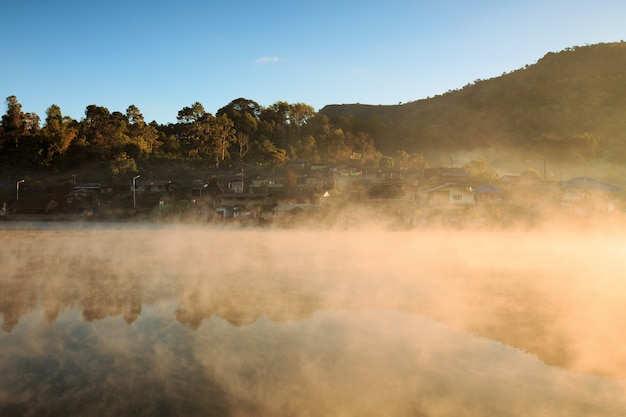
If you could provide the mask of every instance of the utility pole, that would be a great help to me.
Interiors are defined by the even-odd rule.
[[[20,184],[25,182],[25,179],[20,179],[16,184],[16,200],[19,200],[19,189]]]
[[[138,175],[134,177],[132,181],[133,189],[133,208],[136,209],[136,179],[137,179],[141,176],[139,175]]]

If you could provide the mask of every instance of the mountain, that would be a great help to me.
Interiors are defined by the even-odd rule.
[[[620,42],[568,48],[557,53],[550,52],[533,64],[488,80],[478,80],[462,88],[434,97],[400,105],[380,106],[355,104],[326,106],[318,112],[328,117],[339,127],[360,125],[371,131],[378,149],[387,154],[402,150],[430,155],[462,151],[490,150],[494,152],[513,151],[522,152],[525,158],[546,158],[552,161],[577,162],[600,160],[626,165],[626,43]]]

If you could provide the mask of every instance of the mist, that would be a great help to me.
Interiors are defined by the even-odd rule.
[[[620,343],[626,326],[626,297],[623,229],[599,224],[571,227],[553,221],[551,227],[451,231],[447,228],[396,230],[378,225],[361,228],[236,229],[178,225],[110,225],[7,227],[2,230],[0,311],[3,319],[0,343],[0,411],[48,415],[154,415],[283,415],[552,416],[623,415],[626,410],[626,352]]]

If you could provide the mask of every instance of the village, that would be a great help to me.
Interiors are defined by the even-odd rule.
[[[336,165],[311,163],[305,160],[291,162],[287,170],[262,167],[251,167],[209,171],[194,179],[156,178],[135,175],[124,184],[109,184],[102,182],[81,182],[74,176],[71,184],[56,188],[48,187],[38,190],[29,189],[29,178],[23,178],[4,186],[15,186],[15,200],[4,201],[1,216],[5,220],[58,220],[183,222],[292,226],[297,224],[344,225],[378,222],[405,227],[450,225],[456,226],[507,225],[515,223],[530,224],[542,221],[547,214],[565,217],[617,217],[623,212],[622,189],[586,176],[558,181],[546,180],[536,175],[504,175],[487,183],[471,175],[466,168],[439,167],[416,170],[393,170],[369,169],[353,164]]]

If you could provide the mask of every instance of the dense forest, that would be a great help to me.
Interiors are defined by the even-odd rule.
[[[190,169],[207,169],[244,166],[250,164],[276,166],[298,159],[328,162],[348,161],[355,164],[389,168],[416,168],[439,164],[464,151],[495,161],[541,159],[557,163],[583,164],[597,161],[626,166],[626,44],[622,42],[569,48],[557,53],[549,53],[535,63],[493,79],[475,81],[462,88],[434,97],[392,106],[351,105],[329,105],[317,112],[308,104],[279,102],[264,108],[251,99],[237,98],[211,115],[199,101],[178,111],[177,123],[163,124],[145,121],[140,109],[131,104],[124,112],[92,104],[86,107],[84,116],[80,121],[64,116],[60,107],[52,103],[42,120],[39,115],[25,111],[16,96],[8,96],[0,128],[0,158],[5,176],[39,173],[47,175],[89,170],[107,178],[125,177],[140,169],[148,175],[183,175]]]

